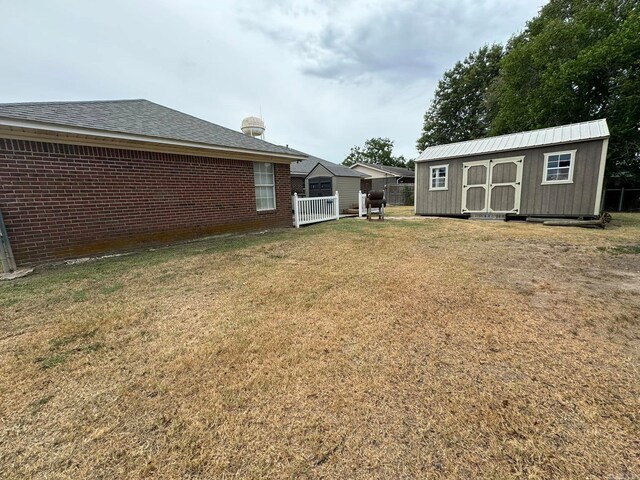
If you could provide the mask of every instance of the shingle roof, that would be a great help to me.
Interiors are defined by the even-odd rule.
[[[278,154],[298,155],[295,150],[282,146],[272,144],[244,134],[143,99],[131,100],[64,102],[10,103],[0,104],[0,117],[31,121],[111,132],[144,136],[179,141],[194,142],[210,146],[215,146]]]
[[[361,165],[366,166],[377,169],[395,176],[404,177],[415,177],[415,172],[406,168],[400,167],[396,167],[388,166],[380,164],[374,164],[370,163],[358,162],[357,165]]]
[[[368,175],[352,170],[348,168],[314,156],[308,155],[307,159],[300,161],[291,163],[291,176],[306,176],[319,163],[329,170],[334,176],[355,177],[359,177],[363,178],[368,177]]]
[[[546,145],[569,143],[580,141],[600,139],[610,137],[606,119],[592,121],[536,130],[467,141],[429,147],[422,152],[415,162],[423,162],[448,158],[469,156],[502,151],[507,151]]]

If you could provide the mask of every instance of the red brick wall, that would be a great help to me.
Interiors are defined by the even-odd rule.
[[[277,210],[269,212],[256,212],[252,162],[160,153],[0,139],[0,204],[17,264],[28,265],[125,249],[148,244],[168,242],[205,235],[291,226],[291,190],[289,165],[275,164]]]

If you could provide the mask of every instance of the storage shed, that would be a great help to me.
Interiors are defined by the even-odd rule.
[[[352,208],[358,208],[358,196],[361,186],[361,180],[368,178],[368,175],[314,156],[309,155],[307,159],[291,164],[292,190],[296,187],[296,178],[303,179],[303,194],[308,197],[333,196],[337,190],[339,193],[339,212]],[[295,190],[300,196],[301,191]],[[297,188],[301,189],[299,183]]]
[[[609,134],[606,119],[430,147],[416,159],[415,212],[420,215],[466,216],[488,218],[505,218],[509,216],[579,217],[588,218],[596,217],[600,214],[604,174]]]

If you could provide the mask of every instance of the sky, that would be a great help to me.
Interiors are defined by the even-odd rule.
[[[353,147],[372,137],[388,137],[395,142],[394,154],[412,158],[418,155],[415,144],[422,128],[422,119],[442,74],[473,50],[495,42],[504,43],[538,13],[545,0],[243,0],[103,0],[0,0],[3,23],[0,33],[0,102],[19,102],[143,98],[239,131],[242,118],[261,114],[266,124],[265,140],[340,163]]]

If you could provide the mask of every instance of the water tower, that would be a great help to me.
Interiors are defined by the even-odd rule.
[[[264,140],[264,136],[265,126],[264,121],[260,118],[254,116],[250,116],[242,120],[241,127],[241,131],[246,135],[254,137],[259,137]]]

